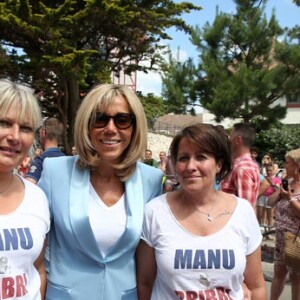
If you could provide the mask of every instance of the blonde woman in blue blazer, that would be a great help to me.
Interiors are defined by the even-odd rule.
[[[110,84],[103,84],[95,87],[87,94],[78,111],[75,123],[75,146],[79,154],[74,156],[46,159],[39,185],[45,192],[49,200],[52,222],[50,233],[48,239],[47,268],[48,278],[46,299],[81,300],[85,299],[92,300],[137,300],[136,281],[135,251],[140,238],[145,203],[161,193],[162,174],[160,170],[139,162],[143,155],[147,145],[147,124],[143,108],[137,96],[126,86]]]

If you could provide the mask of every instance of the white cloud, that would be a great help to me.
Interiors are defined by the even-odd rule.
[[[148,93],[152,93],[158,96],[162,95],[161,94],[161,89],[162,85],[161,78],[160,74],[156,72],[148,72],[147,74],[143,72],[137,72],[137,88],[136,86],[137,91],[142,91],[143,95],[147,95]]]

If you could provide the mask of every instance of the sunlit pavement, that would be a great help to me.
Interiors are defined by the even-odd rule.
[[[275,243],[273,240],[268,240],[264,239],[262,242],[262,261],[264,276],[265,277],[267,290],[268,300],[270,299],[270,293],[271,283],[273,276],[274,271],[273,270],[273,251]],[[291,287],[288,281],[285,286],[284,290],[279,300],[290,300],[291,298]]]

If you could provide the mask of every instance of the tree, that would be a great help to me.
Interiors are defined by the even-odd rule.
[[[264,14],[266,0],[235,0],[236,8],[236,14],[217,13],[212,25],[207,22],[201,30],[198,26],[193,28],[191,41],[198,48],[200,61],[194,69],[196,78],[190,92],[193,96],[190,100],[199,102],[215,116],[216,121],[221,122],[224,118],[241,119],[247,122],[254,122],[259,129],[263,129],[285,117],[286,108],[276,103],[278,99],[290,94],[296,94],[299,90],[299,81],[300,75],[299,71],[300,53],[299,45],[291,41],[292,37],[288,38],[285,30],[280,27],[274,13],[268,22]],[[180,70],[176,77],[180,77],[184,73]],[[279,40],[283,35],[287,37],[283,40]]]
[[[193,42],[202,50],[198,73],[200,74],[196,89],[201,100],[201,104],[216,115],[218,122],[226,117],[234,119],[240,118],[247,122],[251,121],[256,122],[259,127],[263,128],[285,117],[286,108],[274,102],[290,93],[294,93],[297,89],[293,83],[299,82],[299,67],[300,49],[296,45],[288,44],[287,40],[280,42],[276,39],[283,33],[273,13],[269,22],[263,14],[266,1],[258,1],[250,0],[246,1],[236,0],[237,10],[235,15],[222,14],[217,15],[212,26],[206,24],[202,33],[196,29],[193,35]]]
[[[300,127],[296,125],[282,125],[278,126],[273,126],[269,129],[260,131],[257,135],[255,140],[255,144],[259,150],[261,154],[268,153],[272,154],[273,157],[277,159],[280,166],[283,166],[285,154],[289,151],[295,149],[299,148],[300,132]]]
[[[150,93],[148,93],[145,97],[142,93],[138,92],[138,95],[144,108],[148,123],[148,125],[149,129],[153,129],[154,123],[157,118],[163,115],[167,112],[167,107],[162,97],[155,96],[154,94]]]
[[[158,50],[164,47],[160,45],[160,40],[169,38],[165,31],[169,27],[174,26],[189,33],[189,28],[179,16],[184,13],[200,8],[188,2],[176,3],[169,0],[165,1],[147,0],[84,0],[45,0],[41,1],[23,0],[0,1],[0,33],[2,49],[6,50],[8,56],[12,57],[11,49],[19,48],[18,58],[23,57],[22,63],[10,61],[14,71],[18,65],[19,73],[18,80],[29,84],[39,91],[44,91],[44,104],[49,104],[47,109],[57,108],[57,114],[62,118],[68,133],[66,144],[67,148],[73,143],[73,127],[75,116],[83,94],[95,83],[107,81],[112,71],[117,71],[121,68],[125,68],[128,73],[137,70],[146,71],[154,68],[159,64],[161,59]],[[9,67],[1,76],[13,77],[17,73],[11,74]],[[150,62],[150,67],[143,66],[140,62],[146,60]]]
[[[293,0],[293,1],[296,5],[300,6],[300,0]]]
[[[174,59],[171,53],[169,53],[168,62],[164,65],[162,73],[162,95],[168,104],[168,112],[172,112],[176,114],[185,114],[190,113],[194,115],[196,110],[194,109],[196,97],[195,93],[193,93],[193,84],[196,79],[196,69],[193,62],[191,58],[184,62],[179,61],[179,48],[177,54],[177,59]]]

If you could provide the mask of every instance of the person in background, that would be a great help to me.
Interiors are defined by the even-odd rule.
[[[266,153],[263,157],[261,166],[261,170],[260,170],[263,175],[266,176],[267,176],[266,167],[267,165],[272,164],[273,164],[274,168],[274,174],[276,175],[278,171],[278,165],[275,161],[270,153]]]
[[[252,158],[255,163],[256,161],[256,163],[260,169],[260,164],[258,160],[258,155],[259,151],[257,147],[253,146],[252,148],[251,146],[250,153]]]
[[[265,193],[266,191],[270,186],[270,184],[266,178],[261,174],[259,176],[260,180],[260,184],[259,188],[258,197],[259,197]]]
[[[262,201],[262,197],[270,185],[267,179],[260,173],[259,175],[260,185],[259,183],[259,188],[256,205],[256,213],[259,224],[264,227],[265,231],[266,229],[263,219],[264,202]],[[258,148],[256,147],[252,147],[250,150],[251,156],[253,160],[258,166],[260,169],[260,165],[257,158],[258,158]]]
[[[158,168],[158,162],[154,159],[152,157],[152,151],[149,149],[148,148],[145,152],[145,157],[143,161],[143,163],[151,166],[154,167]]]
[[[300,273],[290,267],[287,267],[284,260],[284,232],[290,232],[296,235],[300,225],[300,148],[287,152],[285,156],[285,161],[286,177],[289,181],[289,185],[286,191],[281,185],[281,189],[276,189],[268,199],[268,204],[276,208],[275,226],[276,230],[274,254],[274,274],[271,286],[271,300],[278,300],[284,289],[287,275],[289,274],[291,285],[292,300],[300,299]]]
[[[29,170],[29,166],[30,166],[31,159],[29,155],[28,153],[19,165],[18,168],[18,172],[20,176],[25,177]]]
[[[268,181],[270,185],[269,187],[264,194],[264,201],[265,205],[264,206],[266,218],[266,225],[269,227],[273,227],[273,207],[268,205],[268,197],[269,197],[278,189],[280,189],[281,181],[281,179],[275,176],[274,171],[274,165],[271,163],[266,165],[266,170],[267,174],[266,178]]]
[[[173,191],[180,188],[178,180],[177,180],[173,164],[170,155],[168,155],[167,158],[166,169],[165,174],[166,178],[164,184],[164,192],[168,192]]]
[[[274,167],[274,171],[273,172],[275,176],[276,176],[279,171],[278,159],[277,158],[273,158],[272,163]]]
[[[135,253],[141,234],[145,203],[162,192],[162,171],[139,162],[143,157],[147,144],[147,123],[142,104],[136,95],[126,85],[104,84],[95,87],[86,95],[76,115],[74,138],[78,155],[55,158],[45,160],[43,172],[39,184],[48,197],[52,216],[52,224],[49,236],[49,255],[47,259],[48,279],[46,299],[98,300],[103,299],[137,299]]]
[[[74,145],[71,149],[71,155],[73,155],[73,156],[77,154],[77,151],[75,146]]]
[[[137,274],[139,299],[147,300],[174,299],[203,299],[207,296],[212,299],[243,299],[243,280],[250,287],[252,300],[266,300],[266,289],[262,271],[260,246],[262,238],[254,211],[249,202],[230,194],[214,190],[215,179],[220,182],[231,170],[231,157],[229,139],[215,127],[208,124],[197,124],[185,128],[173,140],[170,147],[172,160],[182,189],[164,194],[150,201],[146,206],[145,216],[141,241],[137,250]]]
[[[50,158],[62,156],[66,156],[59,147],[59,142],[62,136],[63,132],[63,126],[61,122],[56,118],[46,118],[43,123],[43,124],[39,130],[41,144],[45,151],[39,156],[34,158],[31,164],[28,172],[26,175],[26,179],[36,184],[40,179],[43,168],[43,163],[46,158]]]
[[[36,148],[34,152],[34,158],[39,157],[43,152],[44,151],[40,148]]]
[[[270,184],[266,178],[261,173],[260,176],[260,184],[259,188],[258,197],[256,205],[256,212],[259,225],[264,227],[266,226],[264,218],[264,207],[265,203],[264,199],[264,195],[266,191],[270,186]]]
[[[165,188],[165,186],[167,177],[165,173],[166,173],[167,158],[166,153],[165,151],[160,151],[159,156],[160,159],[158,163],[158,167],[163,173],[164,174],[162,183],[163,187],[163,191]]]
[[[32,90],[25,86],[17,84],[5,79],[0,79],[0,225],[1,239],[0,278],[1,282],[0,299],[23,299],[40,300],[44,298],[46,283],[46,275],[44,261],[45,238],[50,226],[50,218],[47,200],[43,191],[39,188],[13,172],[13,171],[27,155],[33,143],[35,129],[39,126],[41,115],[39,106]]]
[[[225,179],[221,181],[221,190],[225,192],[233,194],[249,201],[255,210],[260,185],[259,170],[257,165],[251,157],[250,150],[254,143],[255,137],[255,131],[252,125],[247,123],[236,123],[231,131],[230,136],[232,154],[234,159],[233,164],[233,168],[230,174]]]
[[[260,183],[259,185],[258,198],[263,195],[270,185],[266,178],[260,172],[259,177]],[[251,157],[256,164],[260,167],[260,165],[257,159],[258,155],[258,148],[256,147],[252,147],[250,150]],[[259,224],[261,224],[260,222]]]
[[[164,174],[166,172],[167,156],[165,151],[160,151],[159,155],[160,161],[158,163],[158,169],[159,167]]]

